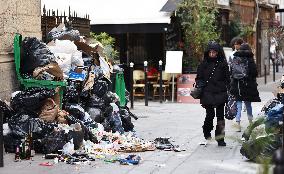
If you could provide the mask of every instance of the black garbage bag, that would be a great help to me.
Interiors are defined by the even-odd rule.
[[[74,85],[68,85],[64,91],[63,102],[64,103],[76,103],[78,102],[79,94],[77,90]]]
[[[35,68],[44,66],[51,63],[51,62],[55,62],[55,56],[51,53],[49,49],[44,42],[42,42],[36,38],[34,37],[27,37],[23,40],[22,45],[23,50],[22,54],[21,65],[20,69],[21,73],[31,73],[33,72]]]
[[[81,102],[85,103],[85,106],[91,108],[98,108],[103,109],[105,107],[104,104],[104,100],[98,97],[97,95],[93,94],[90,98],[86,99],[83,101]]]
[[[97,95],[97,96],[101,98],[101,97],[105,96],[104,95],[108,90],[108,85],[106,81],[101,80],[97,80],[97,82],[96,80],[93,86],[92,93]]]
[[[19,137],[23,139],[27,136],[29,131],[40,134],[42,130],[42,121],[39,119],[37,114],[32,112],[23,111],[23,112],[16,113],[16,114],[11,117],[8,121],[8,125],[11,130],[12,134]]]
[[[106,119],[107,118],[112,116],[113,108],[112,106],[107,106],[104,108],[103,115]]]
[[[65,134],[65,131],[54,131],[52,132],[41,140],[42,151],[44,154],[53,153],[58,153],[58,150],[61,150],[65,144],[69,141],[68,136],[68,134]]]
[[[114,103],[118,102],[118,99],[116,94],[110,91],[109,91],[107,92],[106,92],[104,96],[103,97],[103,98],[105,105],[109,105],[110,103]]]
[[[83,121],[85,116],[85,112],[84,108],[83,108],[78,104],[71,104],[69,103],[65,105],[65,110],[70,114],[76,118],[82,121]]]
[[[106,118],[105,118],[103,122],[101,124],[103,125],[104,129],[104,131],[109,132],[112,130],[111,126],[112,128],[110,121],[110,117]]]
[[[240,153],[248,159],[256,162],[261,159],[272,157],[274,151],[280,147],[281,147],[281,139],[279,134],[271,134],[264,136],[260,136],[255,139],[250,139],[249,141],[245,141],[242,145],[241,150],[240,148]]]
[[[22,91],[18,92],[15,96],[11,98],[11,107],[17,112],[21,110],[25,110],[36,111],[40,110],[40,109],[43,105],[45,101],[45,99],[49,98],[55,95],[55,91],[54,89],[40,88],[29,88],[29,89]]]
[[[18,113],[17,113],[11,117],[8,121],[8,125],[11,130],[11,133],[15,136],[20,137],[18,138],[24,139],[28,134],[30,130],[33,134],[33,138],[36,139],[40,139],[44,137],[48,134],[53,131],[54,127],[58,126],[57,125],[56,123],[45,123],[43,120],[39,119],[37,114],[33,112],[23,111]]]
[[[77,119],[73,116],[72,115],[68,115],[66,118],[67,121],[69,125],[77,123],[79,123],[82,129],[83,134],[84,136],[84,140],[89,140],[93,142],[97,142],[97,138],[92,134],[90,130],[91,130],[90,128],[83,124],[83,122],[78,119]]]
[[[124,127],[124,131],[128,132],[129,131],[133,131],[134,127],[134,126],[131,120],[131,117],[127,109],[122,109],[121,108],[120,113],[122,124],[123,129]]]
[[[21,138],[11,133],[10,133],[4,136],[4,146],[5,152],[12,153],[14,153],[16,150],[16,148],[18,145],[19,147],[22,142]]]
[[[101,109],[97,108],[90,107],[86,109],[87,113],[90,115],[91,119],[98,123],[102,123],[104,119]]]
[[[74,149],[77,150],[82,146],[84,137],[84,134],[82,130],[77,130],[79,131],[71,130],[73,131],[69,131],[68,136],[69,141],[71,139],[73,139]]]
[[[124,132],[124,130],[122,124],[121,118],[119,112],[113,112],[109,120],[111,128],[113,132],[120,132],[118,133],[123,134]]]
[[[0,99],[0,112],[3,112],[3,123],[7,123],[8,119],[9,119],[15,114],[14,110],[3,101]]]

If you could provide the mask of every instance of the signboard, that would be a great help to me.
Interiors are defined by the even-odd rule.
[[[217,4],[220,5],[229,6],[229,0],[217,0]]]
[[[195,81],[196,74],[182,74],[177,77],[177,102],[180,103],[199,103],[199,99],[195,99],[191,97],[190,93],[193,88],[193,85]]]
[[[227,62],[229,62],[229,58],[231,55],[233,51],[232,48],[228,47],[223,47],[224,52],[227,60]]]
[[[174,74],[177,73],[182,73],[182,60],[183,52],[181,51],[167,51],[166,54],[166,59],[165,72],[168,73]]]

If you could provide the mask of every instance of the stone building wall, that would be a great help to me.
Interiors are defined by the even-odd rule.
[[[15,71],[13,55],[13,38],[15,33],[19,33],[23,35],[23,37],[29,36],[33,36],[41,39],[41,0],[11,0],[5,1],[1,0],[0,3],[0,99],[9,99],[12,92],[18,88],[17,80],[15,75]]]

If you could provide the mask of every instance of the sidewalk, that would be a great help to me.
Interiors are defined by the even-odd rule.
[[[182,149],[187,150],[182,152],[164,151],[157,150],[155,151],[139,153],[143,160],[136,166],[126,166],[115,163],[107,163],[102,160],[97,160],[88,165],[70,165],[62,163],[56,164],[51,167],[39,166],[40,163],[48,161],[41,158],[39,153],[33,161],[23,161],[17,163],[13,162],[14,154],[5,154],[4,168],[0,168],[0,173],[14,174],[18,173],[25,174],[35,173],[62,174],[85,174],[94,173],[101,174],[105,173],[112,174],[180,174],[257,174],[261,167],[260,165],[248,161],[239,153],[240,145],[239,141],[242,133],[236,132],[235,122],[226,120],[226,137],[227,147],[218,147],[216,141],[206,147],[198,145],[203,139],[202,127],[205,115],[205,110],[198,104],[173,103],[171,102],[162,103],[149,101],[149,106],[144,106],[144,101],[139,102],[135,102],[133,112],[140,118],[137,120],[133,120],[136,132],[139,137],[149,140],[153,140],[158,137],[171,137],[173,144],[180,145]],[[253,103],[253,115],[257,116],[265,102],[274,97],[271,92],[284,71],[280,67],[280,72],[276,74],[278,80],[274,83],[269,80],[265,86],[263,77],[257,79],[259,84],[260,96],[263,102]],[[246,113],[242,113],[242,131],[248,124]],[[271,74],[268,79],[272,79]],[[214,130],[211,134],[214,135]],[[216,125],[216,118],[214,122]]]

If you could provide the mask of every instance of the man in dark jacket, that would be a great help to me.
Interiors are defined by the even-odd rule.
[[[251,102],[260,102],[259,91],[258,93],[257,86],[256,78],[257,76],[257,70],[256,65],[253,58],[253,54],[250,47],[247,43],[243,43],[240,47],[240,51],[239,49],[235,54],[234,52],[234,56],[233,60],[234,62],[234,59],[238,59],[243,62],[247,62],[247,72],[244,78],[238,79],[234,78],[234,72],[232,69],[232,73],[230,93],[236,97],[237,103],[237,110],[236,121],[238,125],[238,130],[240,133],[241,129],[240,122],[242,106],[242,102],[243,100],[246,106],[248,119],[251,124],[253,118]],[[230,68],[233,69],[233,67]]]
[[[211,132],[213,129],[213,122],[215,115],[215,107],[216,111],[217,123],[215,133],[215,138],[218,143],[218,146],[226,146],[226,143],[224,141],[225,132],[224,131],[225,127],[224,112],[224,107],[228,97],[227,92],[228,87],[229,83],[229,74],[228,65],[225,56],[223,48],[216,42],[209,41],[208,47],[204,54],[204,59],[198,67],[196,81],[198,87],[199,84],[203,84],[203,91],[200,100],[200,102],[206,110],[206,115],[203,127],[203,131],[206,141],[205,145],[209,143],[211,139]]]

